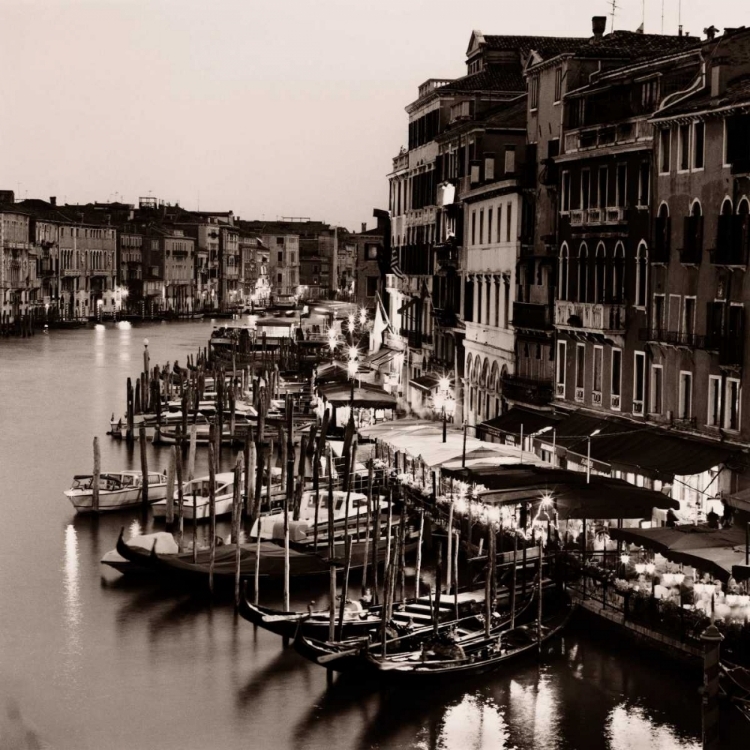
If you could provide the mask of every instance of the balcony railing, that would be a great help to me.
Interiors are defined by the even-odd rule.
[[[459,248],[454,245],[446,244],[444,245],[436,246],[435,257],[438,264],[442,269],[448,269],[450,268],[459,270],[461,266],[461,256]]]
[[[511,375],[502,379],[503,396],[507,399],[540,406],[548,403],[552,400],[553,394],[553,381],[550,379],[536,379],[519,377]]]
[[[653,127],[644,117],[630,122],[622,122],[615,126],[608,124],[596,125],[568,131],[565,135],[565,152],[567,153],[611,146],[617,144],[653,140]]]
[[[580,329],[601,332],[619,332],[624,333],[626,321],[626,305],[617,303],[587,303],[558,300],[555,303],[555,326],[568,329]]]
[[[639,330],[639,340],[644,341],[657,342],[677,346],[695,349],[702,349],[711,348],[707,346],[708,338],[704,335],[659,329],[654,329],[644,328]]]
[[[519,302],[513,302],[513,318],[512,322],[515,328],[525,328],[537,330],[548,330],[552,328],[552,317],[550,307],[543,304],[539,304]]]
[[[623,207],[594,207],[585,209],[574,209],[569,211],[569,219],[571,226],[597,225],[606,224],[619,224],[626,221],[625,210]]]
[[[639,340],[662,343],[674,346],[717,352],[720,365],[731,367],[742,366],[744,358],[744,339],[741,335],[707,334],[699,334],[670,331],[662,329],[651,329],[645,328],[639,330]]]
[[[419,331],[414,331],[403,328],[399,330],[401,336],[407,339],[408,346],[411,348],[421,348],[423,343],[432,343],[432,337]]]

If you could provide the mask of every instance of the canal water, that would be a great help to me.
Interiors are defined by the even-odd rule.
[[[567,632],[541,664],[533,660],[512,664],[505,671],[423,693],[388,690],[341,679],[327,690],[325,672],[281,647],[280,639],[235,617],[228,602],[209,603],[189,591],[129,581],[98,562],[114,546],[120,527],[142,528],[140,512],[92,518],[76,516],[63,494],[74,474],[92,470],[92,436],[101,438],[103,470],[138,467],[138,452],[106,436],[110,415],[124,412],[126,378],[142,370],[143,337],[148,337],[152,364],[187,359],[210,335],[210,321],[56,331],[27,340],[3,340],[0,347],[0,750],[37,747],[89,750],[132,747],[183,750],[214,748],[339,749],[363,748],[534,749],[691,750],[700,746],[700,702],[698,682],[646,655],[640,655],[579,626]],[[728,747],[748,747],[746,729],[730,711],[725,716]],[[293,605],[304,607],[312,599],[323,600],[323,590],[293,590]],[[149,447],[150,467],[165,468],[168,450]],[[279,604],[279,591],[264,591],[261,602]],[[199,450],[198,472],[205,470],[205,455]]]

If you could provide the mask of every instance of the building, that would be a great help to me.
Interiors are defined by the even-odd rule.
[[[300,265],[299,256],[299,236],[294,234],[265,234],[260,238],[269,251],[269,276],[272,296],[279,295],[292,295],[298,293]]]
[[[248,307],[258,304],[268,304],[270,297],[270,288],[268,270],[270,251],[255,234],[244,229],[239,230],[239,243],[241,270],[240,274],[241,296],[244,306]]]
[[[40,284],[37,274],[37,247],[30,234],[30,218],[28,214],[15,208],[11,204],[0,207],[0,286],[2,323],[7,324],[16,322],[33,313],[40,302]]]
[[[385,240],[388,229],[388,221],[381,211],[376,226],[368,231],[366,223],[362,223],[360,233],[349,235],[355,246],[355,299],[359,307],[374,311],[376,303],[377,296],[383,297],[383,278],[382,269],[385,258]]]

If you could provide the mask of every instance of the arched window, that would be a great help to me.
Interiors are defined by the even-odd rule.
[[[596,250],[595,283],[595,302],[602,303],[606,301],[606,248],[603,242],[599,242]]]
[[[635,305],[645,307],[647,303],[648,271],[648,251],[645,241],[641,241],[638,246],[636,258],[636,296]]]
[[[589,279],[588,268],[588,250],[586,244],[582,243],[579,249],[578,262],[578,288],[577,293],[579,302],[588,302],[588,283]]]
[[[490,391],[499,391],[501,388],[501,384],[499,381],[499,370],[497,362],[493,362],[490,376],[489,385],[488,387]]]
[[[739,257],[735,257],[739,252],[739,246],[734,242],[733,231],[735,220],[733,213],[732,201],[726,196],[721,205],[720,214],[718,218],[717,229],[716,248],[714,261],[718,263],[734,263],[739,262]]]
[[[625,252],[623,242],[618,242],[615,247],[612,268],[611,298],[613,303],[622,303],[625,295],[624,290]]]
[[[669,208],[667,203],[662,202],[659,208],[656,221],[654,255],[656,261],[661,262],[668,263],[670,258],[671,244],[671,222],[669,214]]]
[[[702,261],[703,247],[703,219],[702,208],[699,200],[695,199],[691,206],[689,215],[685,221],[685,226],[683,248],[680,261],[687,264],[698,264]]]
[[[473,357],[471,353],[469,353],[466,360],[465,370],[466,376],[471,383],[472,381],[473,374],[472,369]]]
[[[569,255],[567,243],[563,243],[560,250],[559,263],[559,281],[558,298],[561,300],[568,300],[569,262]]]
[[[750,249],[750,202],[747,198],[743,198],[739,203],[737,210],[737,240],[741,263],[746,265],[748,262],[748,252]]]
[[[473,377],[473,381],[476,385],[480,383],[480,379],[482,366],[482,362],[481,357],[477,356],[474,361]]]
[[[488,383],[489,369],[489,360],[485,358],[483,365],[481,373],[480,384],[483,387],[487,387]]]

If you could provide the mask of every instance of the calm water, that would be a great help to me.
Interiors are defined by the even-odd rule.
[[[50,333],[27,341],[0,341],[0,682],[0,749],[38,746],[20,744],[30,731],[47,746],[80,750],[107,748],[310,748],[332,750],[355,748],[550,748],[636,750],[697,748],[700,744],[700,704],[695,681],[593,637],[583,629],[571,630],[542,664],[522,661],[504,672],[421,695],[387,691],[341,679],[327,691],[324,671],[281,649],[280,639],[235,618],[226,602],[212,606],[185,591],[132,583],[100,565],[100,556],[113,547],[121,525],[139,524],[141,513],[78,519],[62,493],[75,473],[91,471],[93,435],[101,437],[103,470],[137,467],[138,456],[105,435],[111,413],[124,411],[125,379],[142,369],[143,336],[149,337],[152,363],[181,360],[207,341],[211,323],[188,323]],[[729,747],[747,747],[747,729],[728,713]],[[315,598],[323,602],[322,591],[293,591],[297,606]],[[150,446],[150,466],[164,468],[168,454]],[[262,600],[275,605],[280,594],[270,591]]]

